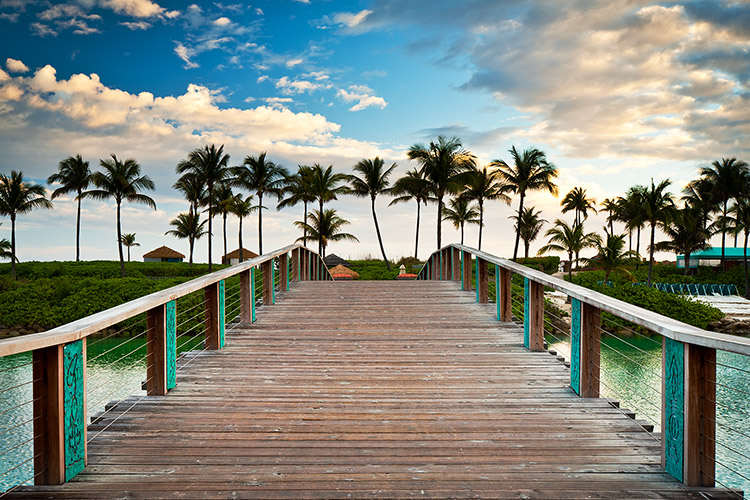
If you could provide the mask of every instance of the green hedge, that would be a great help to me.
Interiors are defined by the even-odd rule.
[[[548,256],[546,257],[518,258],[517,262],[528,267],[538,270],[542,270],[546,273],[551,274],[558,272],[560,260],[559,256]]]
[[[381,260],[350,260],[350,268],[359,274],[359,280],[395,280],[399,273],[399,268],[395,264],[391,263],[391,271],[388,271],[385,263]]]

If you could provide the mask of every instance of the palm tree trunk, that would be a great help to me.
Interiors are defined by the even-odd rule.
[[[632,251],[632,228],[630,228],[628,229],[629,247],[629,251],[633,252]]]
[[[636,262],[636,270],[640,269],[639,268],[639,265],[642,259],[641,260],[640,253],[640,242],[641,228],[642,227],[638,226],[637,231],[636,252],[639,256],[639,257]]]
[[[748,274],[748,256],[747,252],[748,246],[748,238],[750,235],[750,231],[745,230],[744,251],[744,272],[745,294],[746,298],[750,299],[750,290]]]
[[[483,221],[483,203],[481,197],[478,201],[480,212],[479,236],[478,241],[478,250],[481,250],[482,239]]]
[[[11,259],[12,279],[16,280],[17,276],[16,275],[16,246],[15,229],[15,225],[16,219],[15,214],[11,214]]]
[[[691,252],[687,251],[686,253],[685,251],[685,270],[684,275],[687,276],[689,275],[690,264],[689,266]]]
[[[117,209],[116,213],[117,221],[117,236],[119,255],[121,271],[121,276],[125,278],[125,272],[123,252],[122,246],[121,231],[121,203],[118,199],[117,204]]]
[[[437,248],[440,249],[441,247],[441,235],[443,202],[443,196],[439,195],[438,199],[437,222]]]
[[[417,259],[418,251],[419,228],[420,224],[420,202],[421,201],[417,200],[417,211],[416,226],[415,245],[415,249],[414,258]]]
[[[80,198],[81,194],[81,190],[78,190],[77,218],[76,231],[76,262],[80,262],[80,227],[81,205],[81,200]]]
[[[239,230],[238,234],[239,250],[239,256],[240,262],[243,262],[244,258],[243,252],[242,231],[242,217],[239,217]]]
[[[655,224],[653,221],[651,224],[651,232],[649,253],[649,257],[648,278],[647,284],[650,288],[652,281],[653,259],[654,250],[655,228]]]
[[[209,199],[208,208],[208,272],[210,273],[212,270],[212,217],[212,206],[213,186],[211,183],[208,187],[208,201]]]
[[[725,250],[726,225],[727,205],[726,199],[723,204],[722,232],[722,248],[721,257],[722,271],[726,271]]]
[[[308,203],[309,202],[305,201],[303,202],[304,208],[304,217],[303,221],[306,225],[307,224],[307,220],[308,212],[307,207]],[[307,227],[303,225],[303,246],[306,246],[307,242]]]
[[[324,251],[323,242],[323,236],[321,232],[320,230],[318,240],[319,245],[318,252],[320,256],[324,256],[323,251]],[[323,201],[322,196],[319,202],[319,215],[320,219],[322,219],[323,207],[324,202]]]
[[[223,213],[223,238],[224,260],[226,264],[228,264],[227,257],[227,242],[226,231],[227,213],[225,210]]]
[[[569,282],[573,283],[572,282],[572,274],[573,258],[573,254],[572,252],[568,252],[569,260],[569,273],[568,271]]]
[[[518,249],[520,240],[520,226],[521,216],[523,209],[524,200],[525,194],[523,191],[520,195],[519,207],[518,212],[518,223],[516,233],[515,243],[514,247],[513,260],[515,261],[517,258]]]
[[[524,240],[524,256],[527,260],[529,257],[529,252],[530,244],[529,242]]]
[[[259,202],[259,225],[258,229],[259,233],[259,255],[263,255],[262,240],[262,211],[263,207],[262,198],[262,192],[258,192]]]
[[[384,248],[378,222],[376,215],[375,206],[375,201],[376,197],[371,195],[371,208],[374,222],[376,231],[382,255],[388,271],[391,270],[389,261],[388,260]]]
[[[190,237],[189,240],[189,267],[192,267],[193,259],[194,242],[194,238]]]
[[[460,225],[461,233],[461,245],[465,244],[464,243],[464,224],[463,221]]]
[[[129,262],[131,261],[130,254],[130,247],[128,244],[127,249],[127,261]]]

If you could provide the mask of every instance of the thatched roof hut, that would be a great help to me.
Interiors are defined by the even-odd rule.
[[[235,265],[240,262],[239,257],[239,248],[229,253],[225,256],[227,257],[222,256],[221,264],[226,264]],[[247,249],[243,247],[243,260],[248,260],[253,258],[258,257],[258,254]]]
[[[185,257],[185,255],[166,246],[163,246],[142,255],[144,262],[182,262]]]
[[[337,265],[332,268],[328,269],[334,280],[351,280],[359,278],[359,274],[352,270],[342,265]]]
[[[329,254],[323,259],[325,264],[330,268],[341,265],[342,266],[350,266],[351,264],[347,261],[340,257],[334,254]]]

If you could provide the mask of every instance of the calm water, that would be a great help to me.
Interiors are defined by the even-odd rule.
[[[750,376],[750,358],[721,352],[718,354],[717,387],[717,463],[717,479],[726,485],[750,491],[750,482],[731,470],[750,478],[750,441],[750,391],[747,387]],[[656,427],[655,432],[660,432],[661,354],[660,340],[640,337],[620,338],[604,337],[602,351],[602,395],[622,401],[622,406],[635,411],[639,419],[651,421]],[[0,359],[0,475],[0,492],[33,477],[31,437],[32,433],[32,399],[30,353]],[[128,340],[113,338],[99,341],[89,340],[88,358],[87,403],[89,416],[104,410],[105,403],[132,395],[144,395],[139,386],[145,378],[145,349],[142,338]],[[568,357],[569,345],[547,339],[558,351]],[[201,341],[197,339],[184,345],[180,351],[190,349]]]

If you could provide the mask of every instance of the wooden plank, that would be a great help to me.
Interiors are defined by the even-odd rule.
[[[463,284],[462,289],[465,291],[469,291],[473,290],[472,281],[472,257],[470,253],[466,252],[462,252],[462,276]]]
[[[482,303],[488,303],[488,290],[489,280],[488,265],[487,261],[479,258],[477,260],[477,279],[477,302]]]
[[[204,290],[205,312],[205,318],[204,323],[206,332],[204,345],[207,350],[217,350],[221,348],[221,333],[219,303],[219,282],[208,285]]]
[[[534,281],[530,281],[529,300],[529,304],[528,308],[525,312],[525,318],[528,317],[529,349],[532,351],[544,351],[544,287],[540,284]]]
[[[166,304],[150,309],[147,315],[147,341],[146,386],[147,394],[151,396],[159,396],[167,394],[167,342],[166,319]]]
[[[274,273],[273,260],[262,263],[261,267],[262,273],[263,292],[262,290],[263,307],[275,304],[274,303]]]
[[[600,394],[601,338],[601,318],[599,309],[586,303],[581,303],[581,336],[580,379],[579,383],[581,397],[598,398]]]
[[[64,444],[64,430],[63,417],[64,413],[63,386],[63,346],[59,345],[33,351],[33,388],[34,440],[33,444],[34,454],[34,470],[40,473],[35,479],[35,484],[63,484],[65,479]]]
[[[714,486],[716,446],[716,374],[716,353],[714,349],[686,344],[685,353],[685,446],[684,482],[690,486]]]
[[[497,266],[496,272],[498,277],[496,290],[499,295],[498,301],[499,311],[499,321],[508,322],[512,321],[511,282],[511,274],[510,270]]]
[[[240,273],[240,315],[241,325],[246,327],[251,325],[253,321],[254,295],[254,284],[252,281],[251,270],[247,270]]]

